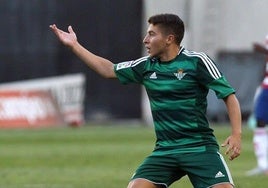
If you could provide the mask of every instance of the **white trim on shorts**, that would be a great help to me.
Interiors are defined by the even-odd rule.
[[[135,180],[142,179],[152,183],[156,185],[161,185],[166,187],[167,188],[169,187],[164,183],[160,183],[154,182],[145,178],[135,178],[136,179],[132,179],[130,182],[134,181]]]
[[[216,185],[223,184],[227,183],[226,184],[228,183],[232,185],[234,187],[235,187],[231,174],[229,168],[226,163],[224,157],[220,154],[222,153],[217,152],[220,157],[221,160],[226,170],[229,181],[230,182],[223,182],[212,185],[207,188],[211,188],[215,186]]]

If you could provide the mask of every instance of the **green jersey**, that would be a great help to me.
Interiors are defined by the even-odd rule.
[[[182,47],[175,59],[167,62],[161,62],[158,58],[144,57],[133,61],[129,61],[116,64],[114,68],[118,79],[124,84],[131,83],[139,83],[145,86],[149,98],[154,124],[156,136],[156,143],[155,152],[173,153],[205,151],[209,149],[214,149],[218,150],[218,146],[215,137],[206,117],[207,101],[207,96],[209,89],[214,90],[218,98],[223,98],[235,92],[228,82],[210,58],[205,54],[186,50]]]

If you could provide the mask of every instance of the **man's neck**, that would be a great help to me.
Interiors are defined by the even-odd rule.
[[[160,61],[163,62],[167,62],[172,60],[175,59],[179,52],[180,51],[180,47],[176,46],[177,47],[174,47],[169,50],[167,50],[167,52],[160,57]]]

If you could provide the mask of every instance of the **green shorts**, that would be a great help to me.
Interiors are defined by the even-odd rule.
[[[212,151],[208,151],[204,152],[197,152],[181,154],[182,153],[176,154],[156,155],[153,153],[144,160],[144,161],[138,168],[134,174],[131,179],[133,180],[139,178],[145,179],[163,187],[167,187],[184,176],[187,175],[195,188],[208,188],[214,185],[224,183],[231,183],[233,186],[233,181],[230,173],[225,161],[220,153]]]

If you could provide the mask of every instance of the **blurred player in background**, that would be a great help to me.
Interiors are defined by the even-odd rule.
[[[265,75],[261,85],[257,90],[257,94],[255,99],[254,102],[254,116],[256,120],[256,127],[254,130],[253,142],[254,146],[254,150],[257,161],[257,167],[247,172],[247,175],[251,176],[252,175],[264,174],[268,175],[268,135],[265,127],[268,123],[268,34],[265,38],[265,40],[264,44],[254,43],[253,47],[256,52],[260,52],[266,55],[266,62]]]
[[[214,188],[229,188],[233,187],[233,181],[228,168],[223,158],[219,152],[219,146],[206,117],[207,99],[208,89],[214,90],[218,98],[223,99],[227,108],[231,125],[231,134],[224,142],[221,146],[227,146],[226,153],[231,161],[240,155],[241,145],[241,115],[239,103],[235,95],[235,91],[230,85],[211,59],[205,54],[186,50],[181,44],[184,34],[184,23],[177,15],[169,14],[161,14],[149,17],[149,24],[146,35],[143,41],[149,55],[135,60],[114,64],[110,61],[104,58],[98,56],[90,52],[80,45],[74,32],[71,26],[68,27],[68,32],[64,32],[53,25],[49,26],[62,43],[69,47],[76,55],[92,69],[105,78],[116,78],[124,84],[133,83],[138,83],[144,85],[149,96],[155,129],[156,137],[156,143],[154,151],[148,156],[138,168],[132,177],[127,188],[158,188],[167,187],[187,174],[195,188],[213,187]]]

